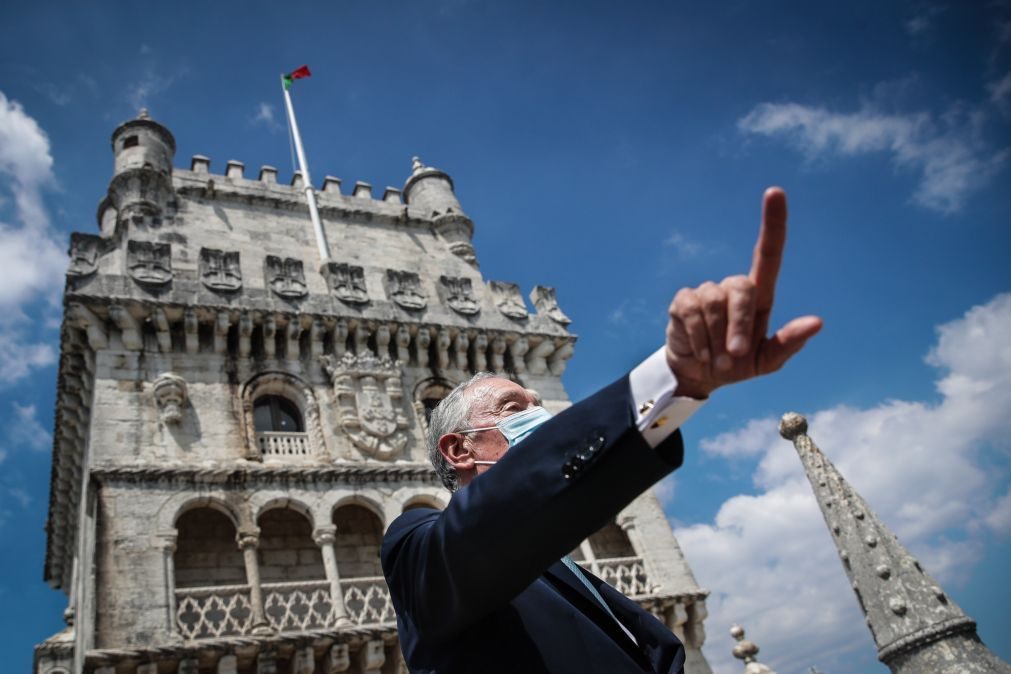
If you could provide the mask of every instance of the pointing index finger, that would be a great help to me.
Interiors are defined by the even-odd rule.
[[[757,292],[756,301],[756,312],[770,312],[773,302],[776,282],[782,259],[786,236],[787,205],[785,192],[779,187],[768,188],[763,196],[762,219],[760,232],[754,249],[752,266],[749,275],[750,280],[755,284]]]

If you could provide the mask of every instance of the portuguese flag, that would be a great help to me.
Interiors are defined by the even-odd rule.
[[[283,85],[286,91],[288,90],[294,80],[311,77],[311,73],[307,65],[304,65],[284,76],[283,77]]]

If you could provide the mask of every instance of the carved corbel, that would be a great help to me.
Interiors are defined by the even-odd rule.
[[[160,308],[156,308],[152,313],[150,319],[156,330],[156,335],[160,352],[167,353],[172,351],[171,332],[171,327],[165,312]]]
[[[497,335],[491,342],[491,370],[497,373],[504,372],[504,354],[507,347],[507,343],[503,336]]]
[[[448,328],[441,328],[438,333],[436,342],[437,362],[438,368],[444,370],[450,368],[450,363],[448,350],[451,344],[451,336]]]
[[[391,334],[389,325],[385,324],[380,324],[376,330],[376,349],[377,355],[380,359],[389,358],[389,346],[391,339]]]
[[[231,322],[230,312],[226,310],[222,310],[217,313],[214,328],[214,345],[215,353],[222,354],[227,350],[227,337]]]
[[[465,372],[468,371],[468,358],[470,338],[466,331],[461,330],[457,335],[453,343],[454,366],[458,369]]]
[[[421,325],[415,338],[415,352],[417,359],[418,366],[422,368],[427,368],[429,364],[429,351],[431,340],[431,335],[430,328]]]
[[[141,335],[140,328],[137,322],[127,309],[119,305],[113,305],[109,307],[110,317],[116,325],[121,330],[121,338],[125,348],[132,351],[139,351],[143,349],[143,339]]]
[[[286,358],[290,360],[297,360],[300,355],[300,346],[299,342],[303,329],[299,317],[293,315],[288,322],[286,329]]]
[[[398,328],[395,335],[395,340],[397,352],[397,357],[402,363],[406,364],[410,362],[410,354],[409,347],[411,339],[410,331],[407,325],[402,324]]]
[[[488,367],[487,363],[488,341],[487,333],[481,332],[474,337],[472,343],[474,367],[476,372],[482,372],[487,371]]]
[[[369,352],[368,345],[368,340],[374,326],[363,321],[358,321],[354,328],[353,340],[355,345],[355,355],[363,355]]]
[[[310,333],[310,350],[312,358],[316,359],[323,355],[323,342],[326,331],[326,327],[323,320],[319,318],[315,318],[311,324]]]
[[[340,674],[349,670],[350,666],[350,658],[348,645],[344,643],[332,645],[324,659],[323,666],[324,674]]]
[[[554,341],[546,337],[532,347],[527,354],[526,361],[526,366],[529,373],[535,375],[543,375],[548,373],[548,357],[555,352],[556,348]]]
[[[153,395],[159,409],[161,420],[167,424],[176,424],[182,419],[182,410],[188,399],[188,394],[185,379],[173,373],[169,372],[160,375],[153,383]]]
[[[337,358],[342,358],[347,350],[347,342],[349,334],[349,327],[345,318],[339,318],[336,323],[333,336],[333,349],[334,353]]]
[[[567,360],[573,356],[574,348],[571,342],[565,342],[552,354],[548,360],[549,369],[553,375],[560,376],[563,374],[567,364]]]
[[[67,315],[73,324],[86,331],[89,344],[93,350],[104,349],[108,347],[108,333],[103,320],[99,318],[89,309],[82,304],[72,302],[67,309]]]
[[[529,344],[527,338],[521,335],[509,345],[509,351],[512,361],[514,371],[518,374],[525,373],[526,370],[524,357],[529,349]]]
[[[249,314],[244,312],[239,316],[238,327],[238,348],[240,357],[245,358],[249,356],[251,352],[251,337],[253,329],[253,321]]]
[[[199,352],[199,322],[195,312],[191,308],[185,312],[184,319],[185,345],[187,353],[193,354]]]
[[[369,674],[378,673],[385,662],[384,644],[382,640],[371,640],[364,643],[358,654],[359,666],[363,674]]]
[[[274,358],[276,351],[276,318],[272,313],[265,317],[263,325],[263,342],[265,354],[269,358]]]

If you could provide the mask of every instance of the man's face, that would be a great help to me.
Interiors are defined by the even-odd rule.
[[[489,378],[477,382],[467,390],[466,395],[471,408],[468,428],[494,427],[499,420],[541,404],[535,393],[509,380],[500,378]],[[440,439],[440,451],[457,470],[461,485],[467,484],[472,478],[488,469],[490,465],[476,465],[474,461],[497,461],[509,450],[509,443],[497,428],[465,434],[451,432]]]

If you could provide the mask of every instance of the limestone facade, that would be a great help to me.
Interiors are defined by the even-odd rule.
[[[479,370],[497,371],[538,391],[552,412],[570,404],[560,380],[576,340],[552,288],[534,287],[529,308],[516,284],[483,279],[471,241],[474,224],[459,205],[450,176],[416,161],[402,190],[387,187],[380,196],[360,181],[346,194],[339,179],[327,176],[317,194],[331,260],[321,265],[297,172],[289,185],[279,183],[277,170],[265,166],[248,178],[241,162],[229,161],[224,173],[212,173],[209,158],[194,156],[188,170],[174,167],[175,140],[167,129],[143,113],[113,132],[114,174],[97,214],[98,234],[72,234],[63,319],[45,578],[68,594],[67,628],[36,647],[36,673],[275,672],[402,672],[392,609],[377,557],[383,530],[403,510],[421,505],[443,507],[449,498],[427,461],[424,439],[426,411],[456,384]],[[583,563],[649,608],[686,641],[692,672],[710,671],[701,654],[706,592],[698,587],[654,496],[646,493],[574,553]]]

